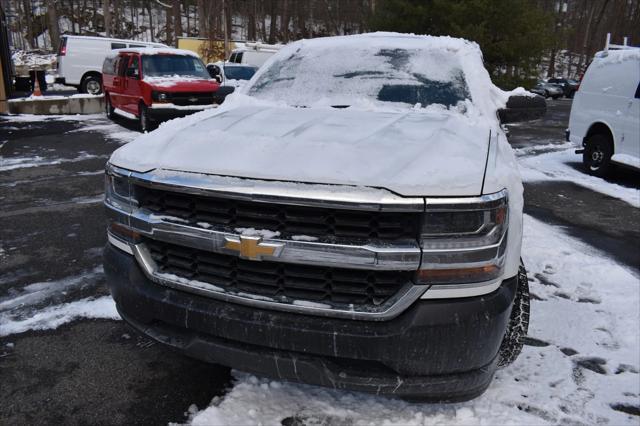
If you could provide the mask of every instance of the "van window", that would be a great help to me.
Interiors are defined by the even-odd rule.
[[[127,47],[125,43],[117,43],[113,42],[112,44],[111,42],[111,49],[122,49]]]
[[[117,71],[118,76],[124,76],[129,60],[129,56],[127,55],[121,55],[119,56],[118,69],[118,73]]]
[[[115,57],[107,57],[104,62],[102,70],[103,74],[107,74],[114,75],[116,74],[116,70],[115,65],[116,67],[117,58]]]
[[[132,76],[136,76],[133,78],[139,78],[139,57],[135,55],[132,58],[130,63],[127,69],[127,75],[131,75],[128,73],[133,72]],[[128,71],[131,70],[133,71]]]
[[[231,54],[229,58],[229,62],[234,63],[235,63],[235,61],[237,53],[235,52],[231,53]]]
[[[129,44],[129,48],[144,48],[147,46],[136,44]]]

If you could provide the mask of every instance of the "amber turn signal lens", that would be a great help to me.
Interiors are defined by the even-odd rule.
[[[480,267],[448,269],[424,269],[418,271],[418,281],[425,284],[436,283],[466,283],[487,281],[496,278],[500,275],[501,269],[498,265],[487,265]]]
[[[116,222],[111,222],[109,225],[109,230],[112,234],[121,238],[127,241],[136,242],[140,238],[140,234],[123,225]]]

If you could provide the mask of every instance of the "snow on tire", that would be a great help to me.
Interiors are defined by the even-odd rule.
[[[524,344],[524,338],[528,332],[530,309],[530,301],[528,281],[525,267],[521,261],[518,273],[518,286],[507,329],[499,351],[498,367],[504,367],[514,362],[521,352]]]

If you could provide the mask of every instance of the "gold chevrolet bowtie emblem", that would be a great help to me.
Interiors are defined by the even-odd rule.
[[[261,237],[242,236],[237,237],[225,237],[225,243],[224,248],[238,252],[241,258],[252,260],[262,260],[262,256],[279,256],[284,244],[280,243],[262,242]]]

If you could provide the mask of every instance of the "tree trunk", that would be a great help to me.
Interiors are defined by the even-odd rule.
[[[178,38],[182,36],[182,26],[181,17],[180,0],[173,0],[172,4],[173,16],[174,29],[175,37],[175,44],[177,48]]]
[[[104,22],[105,32],[107,37],[111,37],[111,17],[110,4],[110,0],[103,0],[103,8]]]
[[[164,8],[165,15],[166,31],[166,38],[165,42],[168,46],[169,45],[173,44],[173,40],[172,36],[173,32],[172,27],[172,20],[171,13],[169,8]]]
[[[205,0],[197,0],[197,5],[198,27],[198,37],[207,37],[208,17],[207,12],[205,6]]]
[[[269,32],[268,43],[273,44],[276,42],[277,22],[277,0],[271,0],[270,7],[270,13],[269,11],[270,19],[270,25]]]
[[[24,10],[24,19],[26,26],[27,31],[26,38],[28,48],[31,49],[34,45],[34,38],[33,19],[31,6],[31,2],[28,0],[24,0],[22,5]]]
[[[58,50],[60,41],[60,31],[57,12],[56,7],[56,0],[46,0],[47,12],[48,24],[48,28],[52,46],[53,50],[56,51]]]
[[[248,12],[248,20],[247,39],[250,41],[256,41],[256,0],[254,0],[250,6],[249,5],[250,10]]]

